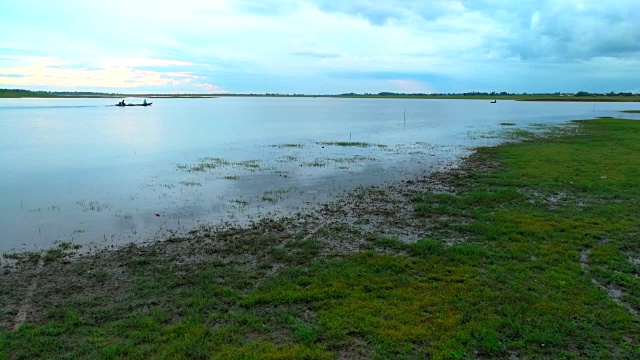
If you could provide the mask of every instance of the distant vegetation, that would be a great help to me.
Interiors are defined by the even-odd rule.
[[[190,98],[239,96],[254,97],[330,97],[353,98],[395,98],[418,99],[490,99],[530,101],[563,101],[606,102],[616,101],[627,102],[640,102],[640,94],[628,92],[591,93],[584,91],[579,91],[575,93],[563,93],[559,92],[547,93],[511,93],[503,91],[499,92],[480,92],[476,91],[457,93],[402,93],[390,92],[368,93],[316,94],[301,94],[295,93],[291,94],[275,93],[237,93],[215,94],[190,93],[154,94],[126,94],[91,92],[59,91],[35,91],[19,89],[0,89],[0,98],[9,98],[32,97],[40,98],[63,97],[88,98],[95,97],[99,98],[124,97],[145,97],[152,98],[157,97]]]
[[[75,92],[63,91],[59,92],[41,91],[35,91],[19,89],[0,89],[0,98],[22,98],[26,97],[39,98],[64,97],[113,97],[120,95],[113,93],[110,94],[97,92]]]
[[[71,91],[35,91],[19,89],[0,89],[0,98],[55,98],[59,97],[70,98],[109,98],[132,97],[145,97],[149,98],[160,97],[182,97],[186,98],[201,97],[215,97],[210,94],[159,94],[123,94],[113,93],[93,92]]]

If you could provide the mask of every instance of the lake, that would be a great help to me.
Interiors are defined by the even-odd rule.
[[[636,109],[640,106],[634,103],[521,102],[514,101],[452,100],[234,97],[200,99],[150,99],[152,107],[108,107],[121,99],[0,99],[0,251],[43,249],[61,240],[100,247],[143,241],[163,236],[169,231],[185,232],[201,223],[227,221],[245,223],[261,216],[275,216],[311,207],[361,185],[378,185],[448,167],[472,147],[496,144],[505,140],[495,134],[503,128],[498,123],[511,122],[521,129],[533,124],[554,124],[599,116],[620,116],[617,110]],[[629,119],[639,115],[624,114]],[[126,102],[142,102],[141,98]]]

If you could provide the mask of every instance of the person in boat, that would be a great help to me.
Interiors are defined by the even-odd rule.
[[[146,107],[147,103],[146,99],[145,98],[143,101],[143,105],[145,105]]]
[[[125,101],[123,100],[120,102],[119,103],[120,106],[124,106],[125,105]]]

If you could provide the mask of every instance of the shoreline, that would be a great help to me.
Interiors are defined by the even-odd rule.
[[[453,169],[397,182],[384,187],[361,187],[334,201],[318,205],[317,210],[288,217],[265,218],[245,228],[231,224],[201,226],[187,235],[141,245],[133,244],[74,257],[73,244],[62,244],[41,254],[23,253],[11,268],[3,258],[0,294],[3,303],[1,328],[9,339],[39,339],[38,327],[53,324],[63,329],[57,336],[63,340],[66,334],[91,325],[106,333],[106,343],[81,343],[85,352],[108,350],[108,344],[116,344],[126,356],[154,357],[163,354],[183,354],[179,342],[170,336],[171,348],[162,347],[164,331],[188,332],[207,328],[204,351],[241,351],[248,355],[265,356],[271,353],[313,358],[391,356],[442,356],[456,352],[473,356],[558,356],[572,353],[563,347],[571,336],[584,336],[577,342],[601,340],[599,349],[578,349],[580,355],[601,355],[618,346],[622,336],[628,345],[617,350],[630,355],[637,347],[640,331],[634,323],[636,305],[612,293],[602,298],[596,291],[621,290],[605,280],[598,261],[599,241],[582,239],[583,234],[599,234],[601,230],[582,227],[579,234],[573,231],[585,206],[601,201],[590,195],[582,199],[564,188],[591,189],[580,174],[557,183],[542,183],[538,188],[513,191],[505,184],[532,181],[545,173],[535,172],[527,178],[494,175],[517,164],[522,155],[533,164],[540,164],[539,157],[521,152],[524,147],[535,149],[579,140],[601,128],[590,126],[618,120],[602,119],[580,123],[580,135],[570,126],[493,147],[478,147]],[[538,319],[531,329],[523,318],[510,319],[521,327],[522,335],[505,335],[492,316],[501,308],[515,307],[513,314],[530,311]],[[547,251],[549,221],[556,216],[565,235]],[[153,340],[122,340],[116,331],[148,331]],[[590,332],[574,331],[564,316],[605,330]],[[474,337],[461,341],[448,329],[463,328],[466,323]],[[617,325],[599,324],[604,313]],[[610,173],[596,181],[615,181],[617,175]],[[530,339],[528,331],[536,330],[543,339]],[[377,323],[376,312],[386,316],[387,322]],[[150,342],[155,352],[146,353],[142,346]],[[570,298],[585,304],[583,309],[572,302],[564,304]],[[522,229],[508,230],[522,220]],[[561,333],[563,339],[553,342],[552,337]],[[565,252],[566,259],[557,257],[556,251]],[[598,209],[589,217],[604,216]],[[551,306],[545,296],[556,296]],[[606,329],[626,329],[623,334]],[[404,309],[410,318],[393,309]],[[422,301],[418,310],[410,305]],[[573,259],[577,248],[584,251]],[[496,188],[474,188],[479,184]],[[461,316],[467,306],[472,312]],[[431,345],[419,345],[430,338]],[[500,225],[500,219],[513,221]],[[495,293],[488,285],[503,291]]]

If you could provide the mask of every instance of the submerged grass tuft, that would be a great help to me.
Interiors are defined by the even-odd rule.
[[[317,143],[321,145],[332,146],[353,147],[367,147],[374,146],[382,148],[386,148],[387,146],[388,145],[380,144],[375,144],[364,142],[353,142],[340,141],[336,142],[319,142]]]
[[[284,144],[270,145],[271,147],[284,148],[303,148],[304,146],[304,144],[294,143],[288,143]]]

